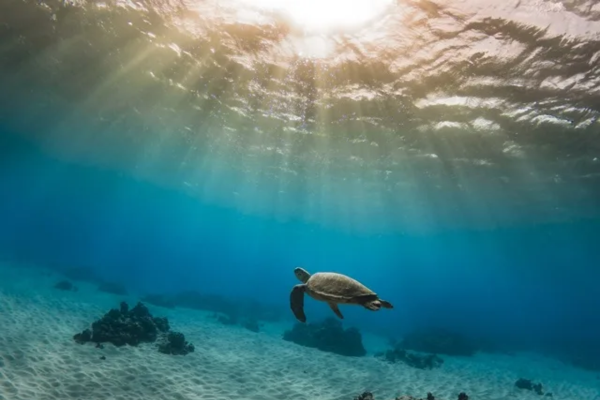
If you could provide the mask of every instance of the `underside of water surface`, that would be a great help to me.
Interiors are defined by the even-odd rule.
[[[203,201],[286,221],[297,219],[353,231],[418,233],[460,228],[485,229],[535,223],[564,222],[598,217],[600,192],[600,7],[592,1],[399,1],[382,3],[373,16],[350,26],[327,25],[327,9],[305,15],[262,6],[270,1],[83,1],[79,2],[3,0],[0,6],[0,112],[2,124],[59,157],[119,170],[146,180],[182,190]]]

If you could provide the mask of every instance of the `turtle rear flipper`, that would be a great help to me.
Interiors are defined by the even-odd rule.
[[[368,295],[362,296],[356,301],[360,304],[366,308],[372,311],[377,311],[383,308],[393,308],[392,304],[387,301],[381,299],[375,294],[371,294],[373,295]]]
[[[344,319],[344,318],[340,310],[339,309],[338,305],[335,303],[330,302],[328,303],[331,309],[340,319]]]
[[[393,305],[390,302],[380,299],[379,300],[383,308],[393,309]]]
[[[294,286],[291,292],[290,297],[290,303],[291,309],[297,319],[301,322],[306,322],[306,317],[304,311],[304,296],[306,285],[302,284]]]
[[[372,311],[377,311],[381,309],[381,308],[385,308],[389,309],[393,308],[393,305],[387,301],[379,299],[372,301],[368,301],[362,304],[364,307]]]

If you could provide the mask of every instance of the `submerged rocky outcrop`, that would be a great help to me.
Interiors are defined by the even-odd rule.
[[[166,317],[153,317],[145,305],[140,302],[130,310],[127,302],[121,302],[119,309],[112,309],[100,319],[92,323],[91,328],[74,335],[72,339],[81,344],[92,342],[98,346],[102,343],[111,343],[116,346],[122,346],[126,345],[135,346],[143,343],[159,341],[158,350],[162,353],[184,355],[194,351],[194,346],[186,341],[182,333],[170,331],[169,323]]]
[[[195,350],[194,346],[186,341],[185,337],[182,333],[178,332],[168,332],[167,334],[162,336],[159,341],[158,347],[158,351],[164,354],[181,355],[185,355]]]
[[[328,318],[319,323],[310,323],[306,324],[296,323],[291,330],[285,331],[283,337],[284,340],[293,342],[303,346],[315,348],[323,351],[330,352],[346,356],[363,356],[367,354],[362,342],[362,336],[358,329],[352,327],[344,329],[340,321],[333,318]]]
[[[400,395],[392,400],[442,400],[431,393],[427,393],[425,398],[420,398],[414,397],[410,395]],[[364,392],[358,396],[354,397],[354,400],[375,400],[375,398],[371,392]],[[466,393],[462,392],[458,394],[457,400],[469,400],[469,396]]]
[[[532,391],[539,395],[544,395],[544,391],[543,386],[541,383],[535,383],[531,380],[522,378],[519,378],[515,383],[515,387],[521,389]],[[552,397],[552,393],[547,392],[549,393],[545,393],[545,396],[550,397]]]

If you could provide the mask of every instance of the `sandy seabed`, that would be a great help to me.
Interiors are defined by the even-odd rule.
[[[0,400],[200,400],[350,400],[364,391],[371,391],[377,400],[390,400],[402,394],[424,397],[428,391],[443,400],[455,400],[459,392],[466,392],[471,400],[532,399],[550,399],[514,387],[514,383],[520,376],[542,382],[546,391],[553,392],[552,400],[600,400],[600,379],[597,373],[580,370],[549,358],[528,354],[514,356],[481,354],[470,358],[446,357],[442,367],[435,370],[419,370],[400,364],[391,364],[373,357],[351,358],[302,347],[282,340],[280,334],[292,324],[267,325],[264,332],[254,333],[239,327],[224,326],[212,319],[210,313],[184,309],[171,310],[147,305],[154,316],[168,316],[172,330],[181,331],[197,350],[185,357],[160,354],[152,343],[118,348],[106,343],[103,349],[74,343],[72,336],[124,300],[133,305],[138,301],[134,296],[123,297],[98,292],[94,286],[78,282],[79,292],[64,292],[51,288],[61,277],[44,270],[1,265],[0,269]],[[377,339],[365,337],[367,349]]]

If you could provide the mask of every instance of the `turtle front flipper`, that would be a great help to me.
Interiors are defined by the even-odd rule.
[[[330,302],[328,303],[331,309],[340,319],[344,319],[344,318],[340,310],[339,309],[338,305],[335,303]]]
[[[294,286],[291,292],[290,297],[290,303],[291,309],[297,319],[301,322],[306,322],[306,317],[304,311],[304,296],[306,285],[302,284]]]

